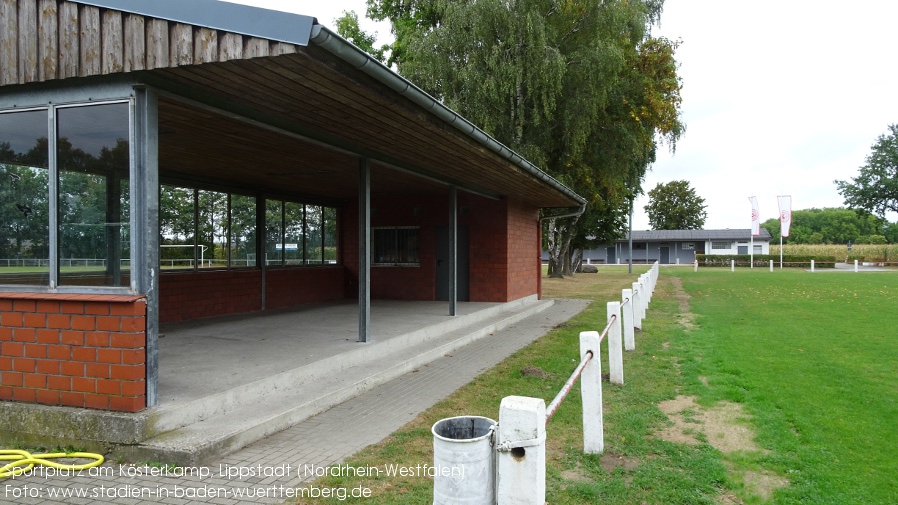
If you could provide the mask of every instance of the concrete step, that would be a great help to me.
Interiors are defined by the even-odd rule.
[[[407,373],[476,340],[494,335],[504,328],[545,310],[553,304],[554,300],[545,300],[512,306],[502,306],[467,320],[451,320],[440,328],[432,327],[376,344],[360,345],[360,349],[333,357],[241,387],[238,391],[228,391],[164,414],[149,423],[159,433],[139,444],[121,448],[123,456],[132,460],[161,461],[191,466],[211,461],[295,424],[377,386]],[[159,426],[175,426],[163,432]]]
[[[307,383],[325,374],[346,369],[421,343],[428,342],[460,328],[478,324],[503,314],[521,311],[532,312],[538,304],[535,296],[477,311],[471,314],[460,316],[401,335],[379,341],[374,337],[373,342],[357,345],[354,349],[320,359],[314,362],[242,385],[234,387],[187,402],[159,406],[148,410],[143,439],[147,439],[172,430],[218,416],[224,415],[246,403],[258,401],[260,397],[289,394],[292,389],[301,388]]]

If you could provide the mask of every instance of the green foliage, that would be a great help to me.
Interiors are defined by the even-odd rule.
[[[557,222],[545,235],[554,234],[550,255],[559,256],[573,244],[580,247],[591,240],[610,241],[622,233],[630,198],[640,193],[647,165],[654,161],[657,143],[666,142],[672,147],[684,130],[680,114],[680,81],[674,56],[678,43],[648,35],[651,24],[658,21],[662,2],[653,0],[625,2],[531,0],[518,2],[495,0],[368,0],[368,17],[391,21],[396,41],[391,48],[391,63],[395,63],[402,74],[588,200],[587,214],[572,223]]]
[[[805,244],[847,244],[849,241],[853,243],[884,243],[889,242],[885,235],[884,220],[870,213],[843,208],[813,208],[792,211],[792,222],[790,228],[790,236],[783,238],[784,243]],[[768,229],[773,237],[779,237],[780,231],[780,222],[778,218],[771,218],[760,225]],[[898,236],[898,228],[894,233]]]
[[[774,261],[775,266],[779,267],[780,256],[773,254],[764,255],[756,253],[753,257],[747,254],[727,255],[718,255],[696,254],[696,258],[700,266],[715,267],[730,267],[731,261],[735,261],[736,266],[746,266],[751,264],[753,258],[755,267],[768,267],[770,260]],[[805,268],[809,268],[811,260],[815,260],[815,268],[834,268],[838,258],[833,256],[823,255],[783,255],[783,267]]]
[[[884,216],[886,212],[898,212],[898,124],[888,125],[888,133],[881,135],[871,148],[872,152],[867,156],[865,165],[860,168],[859,175],[849,181],[834,181],[847,206]]]
[[[666,184],[660,183],[648,193],[649,202],[644,208],[648,215],[650,226],[656,230],[683,230],[702,229],[707,218],[705,199],[698,196],[687,180],[675,180]]]
[[[381,62],[386,62],[385,53],[389,49],[389,45],[383,45],[379,48],[373,47],[377,36],[376,32],[371,35],[360,28],[357,14],[353,11],[343,11],[343,15],[335,20],[337,33],[349,41]]]

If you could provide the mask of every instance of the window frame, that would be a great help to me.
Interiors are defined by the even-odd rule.
[[[116,104],[126,104],[128,108],[127,127],[127,138],[129,143],[128,178],[129,182],[128,197],[129,204],[128,215],[133,215],[137,200],[134,196],[135,189],[132,181],[136,171],[134,154],[136,103],[135,97],[131,93],[121,96],[109,96],[101,98],[94,98],[87,96],[76,98],[71,101],[53,101],[51,95],[45,103],[24,106],[12,105],[0,105],[0,114],[9,114],[38,111],[46,111],[47,127],[48,185],[47,189],[48,205],[48,264],[47,283],[33,284],[4,284],[0,275],[0,291],[82,293],[132,293],[131,286],[118,284],[95,284],[61,283],[60,228],[60,171],[58,155],[58,142],[59,128],[57,112],[62,109],[68,109]],[[136,237],[133,230],[129,230],[129,252],[134,250]],[[128,258],[121,257],[118,261],[127,260],[130,284],[133,284],[130,252]],[[117,269],[119,279],[115,282],[120,282],[121,271]],[[129,219],[128,227],[132,224]]]
[[[386,267],[417,268],[421,266],[420,255],[420,226],[378,226],[371,228],[371,254],[370,263],[372,267]],[[377,261],[379,255],[377,249],[382,242],[378,237],[378,233],[390,231],[395,233],[393,251],[393,255],[397,257],[397,261]],[[399,244],[403,237],[400,233],[400,230],[414,230],[414,235],[405,235],[405,240],[414,237],[416,243],[414,247],[414,261],[398,261],[399,256],[403,250],[408,251],[408,244]]]

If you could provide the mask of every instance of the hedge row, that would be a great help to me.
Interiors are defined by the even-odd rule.
[[[717,267],[730,267],[731,261],[735,261],[737,266],[747,266],[752,263],[752,256],[747,254],[729,255],[718,255],[696,254],[696,259],[700,266]],[[826,256],[818,255],[814,256],[804,255],[783,255],[783,267],[809,268],[811,260],[815,260],[815,268],[834,268],[837,260],[834,256]],[[755,267],[767,267],[772,259],[777,266],[780,260],[779,255],[762,255],[756,254],[753,258]]]

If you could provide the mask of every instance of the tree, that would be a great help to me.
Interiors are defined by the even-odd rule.
[[[391,49],[391,60],[404,76],[587,199],[587,212],[578,218],[547,219],[548,228],[544,234],[550,255],[550,275],[557,276],[571,272],[571,250],[592,241],[613,240],[621,235],[629,199],[640,192],[647,166],[654,160],[657,143],[668,142],[672,147],[685,128],[680,121],[680,85],[674,53],[678,43],[649,37],[649,28],[660,16],[662,1],[604,2],[593,0],[534,0],[511,2],[494,0],[369,0],[368,15],[375,19],[390,19],[396,40]]]
[[[382,62],[385,62],[385,53],[389,49],[390,45],[383,45],[379,48],[374,48],[377,33],[369,34],[360,28],[357,14],[353,11],[343,11],[343,15],[335,20],[337,31],[342,37]]]
[[[866,158],[865,165],[861,167],[859,175],[850,181],[834,181],[847,206],[856,209],[861,209],[883,217],[887,211],[898,212],[898,124],[888,125],[889,132],[880,136],[872,147],[872,152]]]
[[[884,239],[886,222],[880,218],[864,211],[856,211],[844,208],[811,208],[793,211],[789,237],[784,237],[784,243],[803,244],[846,244],[850,241],[854,243],[873,243]],[[771,218],[760,225],[768,230],[773,237],[778,237],[780,232],[780,223],[778,218]]]
[[[701,229],[707,218],[705,200],[696,194],[695,190],[691,188],[688,181],[682,180],[676,180],[666,184],[660,183],[648,193],[649,202],[644,208],[648,214],[649,222],[653,229],[662,230]]]

